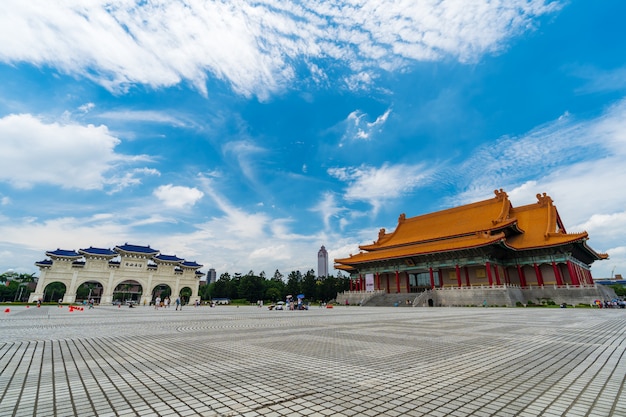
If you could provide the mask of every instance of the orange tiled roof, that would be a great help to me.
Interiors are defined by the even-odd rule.
[[[504,228],[514,224],[516,220],[509,217],[511,205],[505,192],[496,190],[494,198],[462,206],[410,218],[405,218],[404,214],[400,215],[397,228],[393,233],[386,233],[385,229],[381,229],[378,240],[370,245],[361,245],[360,249],[368,251],[378,250],[390,247],[399,246],[472,234],[481,231],[490,231]]]
[[[382,228],[377,239],[373,244],[360,246],[361,253],[342,259],[336,259],[335,263],[347,265],[433,253],[459,250],[501,243],[514,250],[523,250],[561,245],[576,242],[584,243],[588,236],[586,232],[570,234],[566,233],[551,198],[545,194],[537,196],[539,202],[517,208],[512,206],[506,193],[501,190],[495,190],[495,198],[411,218],[400,215],[396,231],[388,233]],[[608,255],[595,253],[592,249],[586,248],[599,259],[604,259]]]
[[[336,259],[335,262],[349,265],[363,263],[380,260],[399,259],[413,256],[457,250],[474,248],[496,244],[505,241],[505,237],[504,233],[493,235],[486,233],[476,233],[472,235],[462,236],[444,240],[435,240],[397,247],[392,247],[370,252],[363,252],[344,259]]]

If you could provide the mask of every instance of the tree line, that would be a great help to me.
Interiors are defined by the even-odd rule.
[[[349,277],[343,277],[340,271],[337,276],[317,277],[314,271],[310,270],[303,275],[300,271],[292,271],[285,280],[283,275],[277,269],[274,274],[268,278],[263,271],[258,275],[251,271],[246,274],[235,273],[232,277],[229,273],[223,273],[215,282],[200,287],[200,296],[202,300],[209,300],[217,298],[223,298],[245,300],[252,303],[262,300],[272,302],[284,300],[288,294],[294,297],[300,294],[304,295],[307,300],[317,302],[327,302],[336,298],[337,294],[349,289]]]
[[[258,275],[251,271],[246,274],[236,273],[232,275],[227,272],[220,275],[216,282],[201,286],[199,290],[199,295],[202,300],[210,300],[216,298],[227,298],[233,300],[245,300],[252,303],[262,300],[270,302],[285,300],[287,295],[297,296],[302,293],[307,300],[317,302],[327,302],[336,298],[337,294],[349,289],[349,277],[344,277],[339,271],[337,276],[317,277],[312,269],[303,274],[299,271],[292,271],[285,280],[283,275],[277,269],[269,279],[263,271]],[[26,301],[37,278],[34,274],[22,274],[14,272],[7,272],[0,275],[0,302]],[[54,301],[64,293],[66,289],[64,283],[54,282],[47,286],[46,292],[55,295],[46,297],[46,301]],[[91,294],[90,289],[94,284],[85,283],[77,289],[77,298],[86,298]]]
[[[6,302],[27,301],[31,292],[31,284],[37,280],[34,273],[31,274],[19,273],[11,271],[0,274],[0,302]]]

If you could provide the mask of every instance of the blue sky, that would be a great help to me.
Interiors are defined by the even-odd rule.
[[[493,189],[504,188],[515,206],[534,203],[536,193],[548,193],[553,199],[569,232],[588,231],[590,247],[611,257],[592,266],[595,278],[626,272],[626,191],[626,29],[621,20],[626,13],[626,3],[619,1],[458,0],[426,1],[194,1],[82,1],[4,0],[0,5],[0,271],[37,272],[34,262],[43,260],[47,250],[113,246],[125,243],[149,246],[223,272],[284,273],[317,269],[317,250],[324,244],[332,260],[358,252],[357,245],[374,241],[381,226],[393,231],[400,213],[412,216],[493,197]]]

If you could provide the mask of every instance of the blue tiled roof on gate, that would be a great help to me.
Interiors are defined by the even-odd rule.
[[[194,261],[185,261],[181,263],[182,266],[192,268],[200,268],[204,265],[199,264]]]
[[[130,245],[127,243],[123,244],[125,245],[119,245],[114,248],[119,250],[127,252],[131,252],[145,254],[155,254],[159,253],[159,250],[154,249],[149,246]]]
[[[174,255],[168,255],[160,254],[154,257],[155,260],[170,262],[175,262],[177,263],[183,261],[185,260]]]
[[[110,249],[106,248],[95,248],[90,246],[89,248],[83,249],[79,249],[79,253],[89,254],[91,255],[112,256],[117,256],[118,254]]]
[[[74,258],[80,258],[81,256],[80,254],[73,250],[64,250],[58,249],[54,251],[50,251],[46,252],[47,257],[48,256],[65,257]]]
[[[48,267],[52,265],[52,260],[51,260],[45,259],[47,260],[40,261],[35,263],[35,265],[40,266],[46,266]]]

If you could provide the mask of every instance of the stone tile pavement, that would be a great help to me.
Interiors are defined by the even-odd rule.
[[[68,308],[15,306],[0,316],[0,416],[456,416],[626,416],[626,310],[489,308],[431,308],[339,307],[332,309],[314,308],[308,311],[271,311],[254,307],[187,307],[182,311],[170,309],[99,307],[89,310],[69,312]]]

